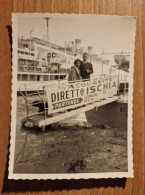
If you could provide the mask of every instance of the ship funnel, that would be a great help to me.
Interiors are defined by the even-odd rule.
[[[76,49],[80,49],[81,45],[81,39],[75,39],[75,45]]]
[[[88,54],[92,54],[93,52],[93,46],[88,46]]]

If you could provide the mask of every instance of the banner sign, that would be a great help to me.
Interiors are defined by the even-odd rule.
[[[111,97],[116,94],[117,94],[118,82],[118,77],[116,76],[111,76],[113,77],[107,76],[103,76],[101,77],[96,77],[91,79],[87,81],[80,81],[69,83],[70,82],[62,83],[57,85],[45,86],[44,89],[46,93],[48,104],[48,114],[64,111],[68,109],[70,109],[85,105],[90,104],[97,101]]]

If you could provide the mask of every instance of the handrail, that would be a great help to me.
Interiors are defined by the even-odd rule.
[[[70,84],[75,82],[90,81],[97,77],[98,78],[105,78],[103,77],[107,76],[109,80],[110,76],[111,75],[96,75],[94,76],[89,79],[84,79],[72,81],[68,81],[68,79],[56,80],[51,81],[50,79],[49,84],[48,83],[44,81],[40,81],[36,83],[37,82],[32,82],[27,84],[27,86],[34,85],[32,86],[36,86],[36,91],[37,90],[39,90],[39,91],[41,90],[37,88],[39,87],[39,88],[50,84],[51,86],[55,86],[59,84],[66,83]],[[113,75],[110,77],[118,77],[119,82],[120,80],[120,75]],[[20,87],[25,85],[26,84],[22,84]],[[37,87],[37,85],[38,85],[40,86]],[[29,94],[26,95],[29,96]],[[31,94],[33,95],[32,92]],[[35,95],[37,95],[36,93]]]
[[[29,102],[28,101],[28,96],[37,95],[38,95],[39,98],[40,96],[40,100],[41,98],[43,105],[44,103],[43,99],[40,94],[41,94],[43,93],[38,90],[38,92],[36,93],[32,93],[28,94],[27,91],[27,85],[30,85],[28,84],[23,84],[19,87],[19,91],[20,93],[23,97],[26,103],[26,108],[27,118],[29,116],[33,116],[33,115],[29,115],[29,111],[28,107],[29,107],[28,103],[35,105],[38,104],[38,101],[37,103]],[[24,88],[24,93],[22,90],[22,85]],[[44,112],[39,112],[39,114],[42,113]],[[39,104],[40,103],[41,103],[40,101]],[[37,114],[33,114],[35,115]]]
[[[40,90],[38,88],[38,95],[41,99],[43,103],[44,107],[44,120],[46,120],[46,106],[45,97],[44,92],[45,94],[44,87],[43,85],[43,98],[40,94]]]
[[[44,85],[43,87],[43,93],[44,105],[44,120],[46,120],[46,105],[45,96]],[[45,123],[45,125],[46,125],[46,124]]]
[[[25,96],[21,90],[22,85],[21,85],[19,89],[20,93],[24,98],[26,102],[26,108],[27,118],[28,116],[28,105],[26,93],[26,84],[23,84],[25,87]]]

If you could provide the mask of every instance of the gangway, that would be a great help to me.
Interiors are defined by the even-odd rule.
[[[118,89],[119,87],[117,83],[116,93],[106,96],[100,96],[100,98],[95,100],[95,98],[93,102],[79,104],[64,108],[55,112],[49,112],[49,110],[51,106],[48,97],[47,93],[49,92],[48,87],[49,86],[42,86],[34,93],[27,92],[27,84],[24,85],[20,87],[20,92],[23,97],[24,97],[26,105],[26,117],[24,117],[21,121],[23,126],[29,125],[31,127],[38,127],[42,129],[42,131],[45,131],[46,126],[60,121],[73,116],[82,113],[80,112],[85,112],[94,108],[95,109],[106,104],[120,100],[119,99]],[[30,106],[32,110],[32,107],[37,107],[40,109],[36,113],[30,114],[29,109]],[[56,85],[50,87],[52,91],[54,89]],[[35,101],[30,98],[28,98],[33,96],[36,100]],[[80,82],[85,83],[85,80]],[[74,82],[72,82],[73,86]]]

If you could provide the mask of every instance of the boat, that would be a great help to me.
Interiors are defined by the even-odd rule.
[[[33,90],[38,89],[38,87],[42,85],[55,83],[59,80],[61,80],[65,79],[74,61],[74,56],[70,53],[64,51],[64,48],[46,41],[34,37],[30,39],[32,40],[22,38],[18,40],[18,58],[17,75],[17,79],[18,83],[17,87],[17,91],[19,91],[20,87],[21,86],[25,87],[25,84],[34,84],[31,89],[31,85],[27,85],[30,87],[30,89],[27,90]]]
[[[114,59],[115,63],[118,65],[118,68],[124,71],[129,72],[129,68],[130,56],[129,54],[125,54],[124,53],[120,54],[114,55]]]
[[[127,54],[114,54],[113,56],[115,64],[116,65],[111,66],[111,68],[109,72],[108,70],[108,74],[110,71],[110,77],[113,75],[118,75],[118,83],[119,81],[118,92],[119,100],[115,101],[112,102],[96,108],[97,109],[91,109],[85,112],[86,119],[88,122],[97,124],[97,125],[105,128],[105,126],[107,126],[115,128],[120,128],[127,129],[127,123],[128,117],[127,119],[128,113],[128,99],[129,79],[129,60],[130,56],[129,53],[125,53]],[[102,67],[105,66],[104,61],[102,64]],[[106,70],[102,68],[102,69],[106,74]],[[103,59],[105,56],[104,54]]]
[[[106,128],[104,127],[120,128],[127,129],[128,113],[128,98],[129,80],[129,76],[128,71],[120,69],[118,70],[125,73],[124,74],[118,75],[119,83],[118,90],[117,95],[118,93],[119,98],[117,101],[111,102],[102,106],[95,108],[97,109],[92,109],[85,112],[87,122],[94,123],[101,127]]]

